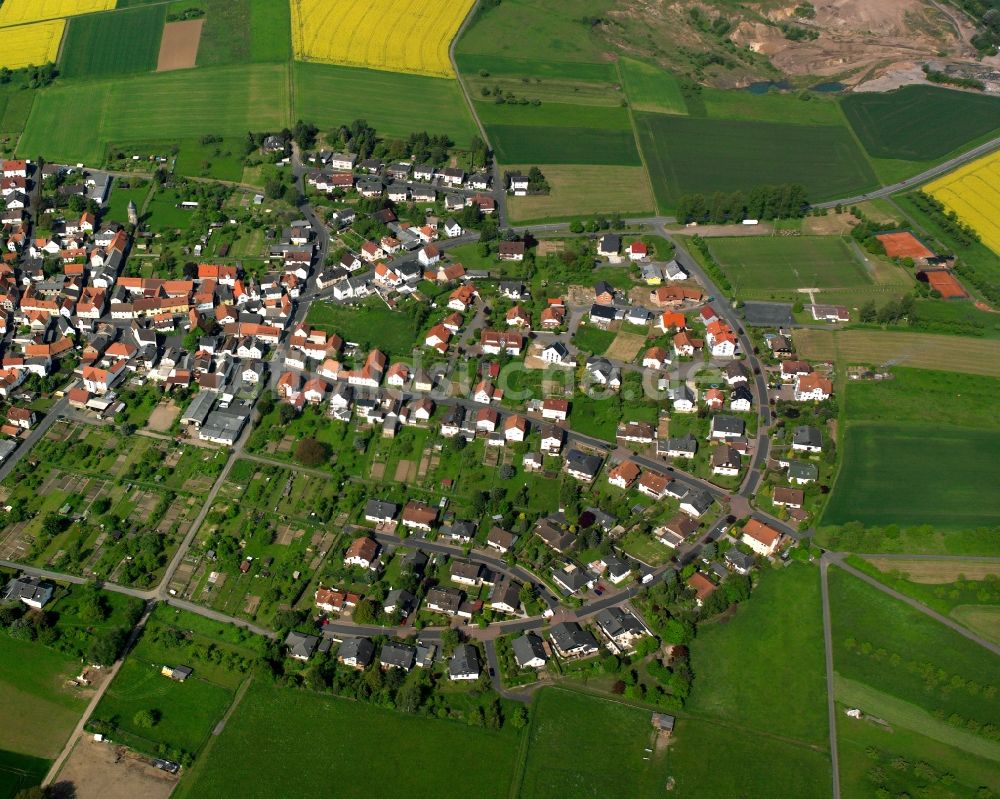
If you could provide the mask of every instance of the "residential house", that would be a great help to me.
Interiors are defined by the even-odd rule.
[[[563,622],[552,626],[549,635],[554,649],[559,656],[567,659],[572,658],[581,658],[595,655],[599,650],[599,645],[597,640],[590,631],[584,630],[577,622]]]
[[[344,564],[348,566],[356,566],[365,569],[371,569],[376,565],[380,546],[375,540],[367,536],[361,536],[352,542],[345,554],[344,560]]]
[[[750,547],[754,552],[765,557],[771,557],[779,547],[782,540],[782,534],[774,528],[755,519],[750,519],[743,527],[741,538],[741,542]]]
[[[481,665],[477,648],[470,644],[460,644],[455,650],[448,664],[448,676],[450,681],[473,681],[479,678],[481,671]]]
[[[345,665],[360,670],[366,669],[373,662],[375,649],[373,643],[369,638],[361,637],[346,638],[341,644],[337,653],[337,661]]]

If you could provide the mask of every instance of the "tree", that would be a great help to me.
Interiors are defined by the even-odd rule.
[[[124,646],[126,639],[125,632],[121,629],[114,629],[94,637],[88,650],[87,657],[90,662],[103,666],[109,666],[113,664]]]
[[[330,450],[328,445],[313,438],[306,438],[299,441],[296,448],[296,459],[304,465],[311,467],[315,467],[327,462],[330,456]]]
[[[868,300],[859,308],[859,318],[861,322],[868,323],[874,322],[877,317],[877,309],[874,300]]]
[[[110,608],[105,597],[95,585],[89,583],[79,589],[79,598],[78,613],[80,620],[87,624],[92,625],[105,620],[109,614]]]
[[[353,621],[358,624],[367,625],[374,624],[377,619],[377,608],[374,602],[367,599],[358,601],[352,615]]]
[[[133,723],[138,727],[142,729],[148,729],[153,727],[158,723],[160,716],[159,711],[154,709],[145,709],[137,712],[133,718]]]
[[[297,413],[296,409],[290,403],[283,403],[279,410],[279,419],[282,424],[287,425],[296,417]]]
[[[516,729],[522,729],[527,726],[529,718],[527,709],[523,706],[519,706],[514,711],[510,719],[512,726]]]

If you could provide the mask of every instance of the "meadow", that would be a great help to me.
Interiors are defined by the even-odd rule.
[[[1000,451],[1000,431],[955,428],[939,423],[932,426],[885,423],[848,423],[843,439],[844,455],[832,496],[823,515],[823,524],[840,524],[851,521],[860,521],[868,525],[900,524],[905,525],[931,524],[943,528],[960,528],[992,525],[1000,522],[1000,497],[994,489],[1000,480],[1000,462],[988,454]]]
[[[647,176],[642,167],[546,164],[540,167],[550,187],[550,194],[507,198],[507,208],[511,221],[522,222],[530,220],[605,213],[610,210],[637,216],[651,213],[655,206]],[[506,167],[512,170],[526,172],[532,164]],[[600,193],[593,190],[594,186],[601,186]]]
[[[834,657],[838,698],[851,706],[858,706],[896,726],[913,730],[951,746],[1000,762],[1000,743],[978,733],[973,725],[1000,723],[1000,702],[990,688],[997,658],[986,649],[836,567],[829,572]]]
[[[751,601],[740,605],[733,617],[703,625],[691,646],[691,667],[697,681],[685,710],[700,718],[724,721],[826,748],[828,736],[819,574],[814,566],[794,563],[781,571],[764,571]],[[794,669],[786,669],[789,663],[795,663]]]
[[[69,691],[65,686],[66,681],[79,673],[81,663],[78,659],[35,642],[18,640],[10,637],[6,632],[0,630],[0,705],[4,710],[5,720],[45,719],[45,725],[6,723],[0,726],[0,750],[42,758],[55,758],[87,706],[87,700]]]
[[[208,6],[198,50],[197,62],[198,66],[278,62],[287,62],[291,57],[291,28],[289,4],[287,0],[201,0]]]
[[[0,27],[0,67],[15,70],[34,65],[39,65],[56,61],[66,22],[60,19],[34,23],[16,27]],[[0,9],[7,8],[5,3]]]
[[[16,799],[18,792],[40,784],[44,778],[50,766],[50,761],[26,755],[0,750],[0,799]]]
[[[628,58],[621,58],[619,64],[630,106],[635,110],[671,114],[687,114],[687,105],[681,93],[679,82],[675,76],[658,67]]]
[[[235,768],[253,752],[254,770],[242,770],[236,779],[241,796],[250,798],[286,795],[291,784],[299,796],[328,793],[333,778],[338,799],[366,799],[372,795],[374,780],[391,780],[393,793],[413,799],[433,799],[453,791],[456,779],[460,779],[463,792],[487,799],[506,799],[518,751],[518,735],[510,730],[492,731],[450,721],[405,715],[369,705],[297,690],[255,683],[218,736],[178,787],[175,795],[182,799],[212,798],[233,792]],[[461,758],[461,775],[456,776],[456,756],[458,752],[470,754]]]
[[[607,165],[640,166],[641,162],[632,131],[628,129],[590,129],[583,127],[542,126],[526,125],[491,125],[486,128],[498,161],[503,164],[523,163],[542,164],[600,164]]]
[[[288,65],[254,65],[191,70],[136,76],[127,81],[93,81],[58,84],[38,93],[17,151],[31,157],[44,152],[47,158],[98,163],[102,160],[108,144],[135,141],[168,140],[201,136],[207,132],[225,135],[245,135],[248,130],[279,129],[289,123]],[[184,113],[177,113],[177,100],[184,97]],[[88,136],[79,136],[79,129],[89,130]]]
[[[801,95],[789,93],[769,92],[763,94],[703,87],[692,102],[705,108],[703,116],[716,119],[752,120],[801,125],[822,125],[843,127],[844,122],[835,99],[819,98],[813,95],[807,100]]]
[[[653,734],[650,711],[632,707],[618,702],[555,688],[545,688],[537,693],[533,706],[526,759],[517,796],[527,799],[548,799],[559,796],[572,796],[579,799],[626,795],[632,799],[662,796],[667,777],[664,754],[656,752],[647,761],[644,749],[651,746]]]
[[[924,189],[957,215],[961,221],[972,227],[979,235],[982,243],[1000,256],[1000,152],[995,152],[962,167],[928,184]]]
[[[506,103],[500,104],[476,101],[476,112],[483,124],[489,127],[504,125],[511,126],[575,127],[596,130],[624,130],[631,131],[631,125],[627,109],[618,106],[614,107],[551,102],[543,103],[539,106]]]
[[[803,185],[811,201],[847,196],[873,188],[878,183],[871,166],[847,129],[843,126],[823,125],[805,125],[731,119],[698,119],[660,114],[636,113],[635,118],[639,139],[660,210],[668,210],[682,194],[745,191],[759,185],[798,183]]]
[[[390,0],[338,0],[332,3],[327,0],[291,0],[293,49],[296,59],[445,77],[454,76],[447,49],[472,5],[472,0],[416,0],[403,4]]]
[[[369,301],[358,307],[349,307],[319,302],[311,304],[307,317],[307,323],[327,332],[335,332],[346,341],[363,344],[368,347],[378,348],[391,357],[411,354],[415,344],[417,333],[414,320],[406,314],[391,311],[379,301]]]
[[[832,236],[759,237],[714,237],[708,240],[710,250],[740,296],[769,295],[777,291],[793,297],[799,288],[852,289],[871,285],[871,281],[866,271],[844,239]]]
[[[921,161],[937,160],[986,136],[1000,127],[1000,99],[978,94],[929,86],[908,86],[892,92],[884,93],[865,92],[848,94],[842,101],[843,110],[863,146],[872,157]]]
[[[117,12],[113,14],[92,15],[73,18],[68,21],[66,39],[59,65],[61,74],[66,78],[95,77],[152,71],[156,68],[166,11],[165,5],[151,5]]]
[[[470,144],[476,130],[456,81],[415,75],[319,64],[295,63],[293,67],[296,118],[308,119],[323,129],[329,129],[359,118],[366,119],[382,136],[405,137],[413,132],[446,133],[461,147]]]

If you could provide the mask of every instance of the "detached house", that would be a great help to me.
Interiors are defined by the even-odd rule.
[[[758,554],[767,557],[771,557],[780,545],[783,534],[766,524],[762,523],[755,519],[750,519],[744,526],[741,538],[741,542],[745,544]]]

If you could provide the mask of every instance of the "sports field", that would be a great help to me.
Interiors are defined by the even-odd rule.
[[[248,130],[278,129],[290,123],[288,65],[277,64],[190,70],[136,76],[128,81],[102,81],[57,85],[38,93],[17,151],[31,157],[43,152],[49,158],[100,164],[108,144],[135,141],[159,141],[202,136],[207,131],[224,135],[245,135]],[[177,98],[184,98],[183,113],[178,113]],[[79,130],[87,130],[87,136],[81,136]]]
[[[797,352],[804,358],[811,360],[835,360],[842,364],[901,364],[905,366],[1000,377],[1000,342],[991,339],[932,334],[873,330],[828,330],[798,328],[793,334]]]
[[[220,734],[174,793],[180,799],[211,799],[236,792],[242,797],[308,796],[332,794],[341,799],[364,799],[381,794],[420,799],[434,799],[454,793],[458,781],[462,794],[489,799],[507,799],[519,745],[519,735],[511,730],[493,731],[450,721],[399,714],[373,705],[258,683],[253,685]],[[252,752],[253,768],[239,768]]]
[[[932,195],[978,233],[982,242],[1000,256],[1000,152],[995,152],[962,167],[927,185],[924,190]]]
[[[640,167],[592,165],[541,165],[541,169],[552,190],[546,195],[507,198],[507,208],[512,222],[556,217],[593,214],[617,211],[624,214],[639,215],[651,213],[655,206],[645,171]],[[504,167],[525,174],[532,164]],[[595,186],[601,186],[600,192],[592,191]]]
[[[4,0],[0,10],[0,26],[18,25],[37,21],[57,19],[116,8],[116,0]]]
[[[291,0],[293,50],[296,59],[444,77],[454,76],[447,49],[472,5],[472,0],[412,0],[404,4],[393,0]]]
[[[831,125],[805,125],[731,119],[692,118],[639,112],[635,114],[637,130],[660,210],[669,210],[680,196],[695,193],[708,194],[717,191],[745,191],[760,185],[798,183],[804,186],[811,201],[848,196],[873,188],[878,183],[871,166],[846,127]]]
[[[320,64],[295,63],[293,67],[295,94],[295,117],[311,121],[322,129],[328,129],[363,117],[382,135],[404,137],[415,131],[426,131],[433,134],[446,133],[460,146],[468,146],[476,130],[456,81],[416,75]]]
[[[666,758],[662,752],[655,753],[647,760],[646,748],[652,746],[651,712],[609,700],[555,688],[545,688],[538,692],[533,706],[526,760],[517,796],[527,799],[552,799],[563,796],[585,799],[619,796],[640,799],[662,796],[667,777]]]
[[[842,100],[842,107],[862,144],[872,157],[921,161],[936,160],[1000,128],[1000,99],[980,94],[928,86],[908,86],[889,93],[851,93]]]
[[[823,524],[840,524],[857,520],[869,526],[895,524],[910,526],[928,524],[943,528],[966,528],[1000,524],[1000,494],[995,490],[1000,481],[1000,460],[992,456],[1000,450],[1000,431],[951,427],[947,425],[947,409],[942,408],[940,424],[930,425],[848,422],[843,438],[843,459],[834,490],[823,517]]]
[[[832,236],[811,236],[783,237],[749,236],[745,237],[714,237],[708,240],[710,249],[740,296],[769,295],[774,292],[793,293],[800,288],[847,289],[870,285],[871,281],[865,269],[843,238]]]
[[[166,5],[150,5],[109,14],[78,17],[68,20],[66,39],[59,65],[61,73],[66,77],[94,77],[152,71],[156,66],[166,14]]]
[[[679,82],[675,76],[658,67],[628,58],[621,58],[619,64],[630,106],[635,110],[674,114],[687,114],[687,107],[680,90]]]
[[[0,66],[9,69],[19,69],[33,65],[42,65],[56,60],[65,25],[64,20],[54,20],[13,27],[0,27]]]

